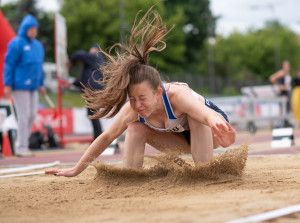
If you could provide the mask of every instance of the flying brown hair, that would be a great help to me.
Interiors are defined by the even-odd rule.
[[[153,89],[157,88],[161,83],[160,77],[158,71],[154,68],[148,65],[149,53],[153,51],[157,51],[160,52],[166,48],[166,43],[162,40],[170,30],[173,29],[174,25],[168,30],[165,24],[158,13],[152,10],[153,5],[142,18],[137,23],[137,19],[141,11],[137,13],[133,27],[131,31],[130,39],[128,44],[117,43],[112,46],[107,53],[102,50],[99,50],[107,57],[107,61],[103,66],[99,67],[103,74],[103,80],[95,80],[100,84],[104,85],[106,89],[100,90],[95,90],[88,87],[84,87],[84,92],[82,96],[85,100],[86,106],[94,111],[94,115],[88,116],[91,118],[100,118],[105,117],[110,118],[116,115],[120,110],[127,100],[128,88],[129,84],[137,84],[147,80]],[[117,56],[112,56],[111,53],[114,49]],[[118,52],[121,47],[122,53]]]

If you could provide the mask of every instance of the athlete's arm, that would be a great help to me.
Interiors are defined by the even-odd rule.
[[[173,86],[176,88],[181,88],[179,89],[172,89],[174,90],[171,98],[170,98],[172,106],[181,113],[185,113],[189,116],[201,123],[211,127],[214,133],[215,138],[222,147],[227,147],[235,142],[235,138],[236,136],[235,131],[229,123],[217,112],[211,109],[192,95],[191,91],[188,87],[184,86]]]
[[[132,122],[137,121],[137,115],[130,107],[129,103],[126,103],[117,116],[115,120],[109,128],[96,138],[92,144],[89,147],[75,166],[75,167],[67,169],[56,169],[45,171],[46,174],[53,174],[56,176],[61,176],[72,177],[77,175],[87,168],[87,166],[97,158],[113,141],[115,139],[121,135],[126,129],[128,125]]]

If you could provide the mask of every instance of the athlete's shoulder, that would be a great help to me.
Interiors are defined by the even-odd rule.
[[[177,94],[181,92],[182,91],[189,89],[188,85],[183,83],[177,82],[171,82],[173,83],[169,83],[165,84],[165,90],[166,90],[168,95],[170,96],[174,94],[176,95]]]
[[[174,83],[170,83],[170,84],[166,86],[166,90],[168,94],[169,100],[171,101],[178,100],[182,100],[184,98],[189,97],[190,94],[191,96],[191,90],[187,84],[183,83],[180,83],[176,82]]]

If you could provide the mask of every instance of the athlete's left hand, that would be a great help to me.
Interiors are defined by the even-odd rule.
[[[222,123],[223,124],[218,123],[214,126],[212,126],[212,131],[213,129],[215,139],[217,140],[218,144],[224,148],[228,147],[229,146],[235,142],[236,136],[235,130],[232,127],[228,122],[226,122],[226,126]]]

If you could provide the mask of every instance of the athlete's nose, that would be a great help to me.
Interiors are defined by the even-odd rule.
[[[136,108],[139,108],[141,104],[139,101],[136,101]]]
[[[137,110],[139,110],[139,109],[141,106],[142,105],[140,101],[137,100],[135,104]]]

